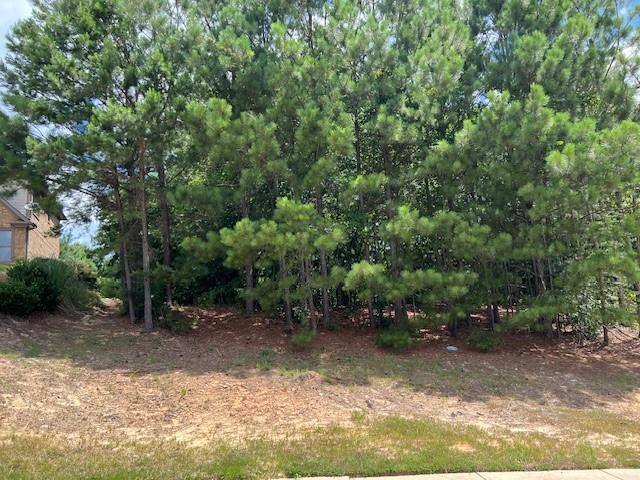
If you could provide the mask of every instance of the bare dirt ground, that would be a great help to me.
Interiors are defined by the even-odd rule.
[[[356,418],[392,415],[433,418],[483,427],[561,435],[578,428],[603,438],[618,427],[638,439],[640,435],[640,341],[630,332],[615,332],[609,348],[578,347],[570,338],[553,344],[534,336],[509,337],[502,352],[487,355],[470,351],[463,341],[453,340],[444,335],[426,335],[412,351],[398,355],[375,348],[373,330],[343,324],[337,332],[321,332],[307,351],[293,352],[281,324],[259,316],[246,319],[233,310],[190,310],[199,317],[196,330],[180,337],[161,331],[147,335],[114,314],[114,306],[106,306],[103,310],[84,317],[49,316],[22,322],[0,316],[0,435],[12,433],[45,433],[71,438],[87,436],[105,440],[179,439],[195,445],[216,437],[235,438],[268,435],[288,435],[297,429],[332,424],[351,424]],[[458,352],[446,351],[447,344],[459,346]]]

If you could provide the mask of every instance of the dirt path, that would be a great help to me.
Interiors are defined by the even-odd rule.
[[[447,352],[448,338],[430,335],[410,354],[383,353],[373,345],[373,333],[367,329],[345,327],[339,332],[322,332],[308,352],[292,352],[280,326],[260,317],[245,319],[230,310],[194,311],[200,318],[195,333],[177,337],[161,331],[147,336],[108,309],[84,318],[47,317],[24,323],[0,317],[0,434],[19,432],[60,434],[69,437],[91,435],[100,439],[124,438],[139,439],[174,438],[196,444],[217,436],[242,438],[257,435],[286,435],[298,429],[331,424],[350,424],[357,418],[390,415],[439,418],[445,421],[522,431],[537,431],[559,435],[579,424],[599,434],[607,432],[607,425],[624,425],[628,431],[640,435],[640,354],[637,341],[621,334],[612,348],[599,351],[577,347],[570,342],[546,346],[540,339],[516,337],[509,339],[505,351],[493,355],[471,352],[459,341],[457,353]]]

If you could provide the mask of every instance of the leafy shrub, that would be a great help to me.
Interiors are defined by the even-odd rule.
[[[412,337],[417,338],[421,337],[423,329],[430,329],[439,328],[442,324],[442,320],[436,316],[428,316],[420,314],[408,320],[407,330],[408,330]]]
[[[216,286],[198,296],[195,301],[196,305],[204,307],[213,307],[223,305],[230,305],[238,302],[238,289],[234,286],[223,285],[219,286]]]
[[[406,330],[394,328],[381,331],[376,338],[376,344],[382,348],[389,348],[400,351],[402,350],[406,350],[413,345],[414,341],[410,332]]]
[[[19,316],[26,316],[36,311],[39,303],[38,292],[36,288],[27,286],[23,283],[15,280],[11,280],[6,282],[0,283],[0,311],[9,314]]]
[[[180,311],[174,310],[165,305],[161,310],[161,311],[157,318],[159,327],[167,330],[175,334],[185,334],[190,332],[193,327],[193,323],[192,319]]]
[[[35,258],[35,259],[19,262],[12,266],[7,273],[10,282],[22,283],[36,292],[37,298],[34,311],[50,312],[60,307],[70,310],[85,310],[96,300],[86,284],[79,280],[77,273],[72,266],[63,261],[45,258]]]
[[[314,331],[308,330],[303,330],[296,333],[291,336],[291,341],[292,347],[296,350],[302,350],[308,346],[312,342],[316,335]]]
[[[98,278],[97,273],[93,270],[87,265],[82,263],[78,263],[74,265],[74,266],[77,279],[82,283],[88,288],[92,290],[97,289],[98,285]]]
[[[485,330],[476,330],[470,334],[467,340],[472,349],[482,352],[493,352],[499,350],[501,347],[503,342],[502,337],[498,333]]]
[[[60,245],[60,259],[71,266],[76,271],[76,277],[90,289],[95,290],[98,285],[97,265],[92,258],[92,250],[85,245],[71,242],[62,237]]]
[[[65,276],[73,276],[72,269],[67,265],[60,262],[63,266],[59,268],[52,267],[48,263],[47,259],[35,259],[31,260],[17,262],[14,266],[9,269],[8,276],[10,282],[21,283],[34,291],[37,295],[34,307],[34,311],[50,312],[55,310],[60,304],[61,291],[60,284]]]
[[[119,298],[124,295],[122,286],[119,280],[115,278],[111,277],[99,277],[97,281],[97,285],[101,296],[105,298]]]

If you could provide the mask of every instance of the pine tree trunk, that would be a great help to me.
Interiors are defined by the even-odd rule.
[[[604,345],[609,345],[609,330],[606,324],[606,296],[604,288],[604,281],[601,274],[600,276],[599,274],[597,282],[600,299],[601,320],[603,323],[603,341]]]
[[[317,324],[316,311],[313,296],[313,290],[311,284],[310,263],[308,259],[303,261],[303,262],[305,285],[307,290],[308,300],[307,299],[308,304],[309,324],[311,330],[315,332],[317,331]]]
[[[148,224],[145,184],[146,177],[145,156],[145,142],[141,141],[138,152],[139,180],[139,196],[141,220],[142,234],[141,238],[142,246],[143,287],[144,293],[144,328],[145,332],[151,332],[153,329],[153,318],[151,292],[150,249],[149,241]]]
[[[425,187],[426,204],[427,213],[428,215],[432,215],[434,208],[433,200],[430,185],[429,177],[426,177],[424,181]]]
[[[640,282],[636,282],[634,286],[635,290],[636,300],[636,315],[639,328],[640,330]],[[636,252],[640,252],[640,238],[636,238],[636,249],[635,247]],[[634,200],[634,206],[635,204],[635,198]],[[640,331],[639,333],[639,339],[640,337]]]
[[[290,334],[293,330],[293,326],[291,306],[289,289],[288,286],[283,286],[283,298],[285,314],[286,324],[286,329]],[[284,256],[280,256],[279,260],[280,268],[280,275],[281,281],[285,281],[288,275],[286,261]]]
[[[391,270],[392,276],[394,280],[398,281],[400,277],[400,273],[398,259],[398,243],[396,238],[390,240]],[[406,315],[403,307],[403,303],[402,299],[394,299],[394,318],[396,325],[400,325],[404,323]]]
[[[121,239],[121,256],[120,260],[124,278],[127,297],[127,307],[130,323],[134,324],[136,320],[135,313],[135,307],[133,297],[133,288],[128,255],[126,224],[124,218],[124,211],[120,191],[117,169],[114,166],[114,194]]]
[[[618,279],[620,280],[620,282],[617,288],[618,300],[618,304],[620,308],[620,309],[624,311],[626,307],[625,294],[625,289],[622,283],[622,279]]]
[[[171,225],[169,207],[166,192],[166,178],[164,161],[161,159],[157,162],[156,167],[158,174],[158,201],[160,213],[160,227],[162,239],[163,253],[163,265],[167,270],[166,274],[167,278],[165,288],[165,300],[168,305],[173,304],[172,293],[172,276],[170,273],[172,263],[171,246]]]
[[[498,304],[494,303],[492,305],[493,316],[494,318],[494,324],[500,323],[500,317],[499,308]]]
[[[486,308],[487,314],[487,318],[489,322],[489,327],[491,331],[494,331],[495,327],[495,322],[493,309],[491,304],[487,304]]]
[[[635,284],[636,304],[636,313],[637,321],[640,328],[640,282]],[[639,336],[640,338],[640,334],[639,332]]]
[[[254,269],[252,260],[248,260],[245,265],[245,288],[246,292],[245,305],[245,314],[249,316],[253,315],[255,311],[254,306],[254,302],[251,291],[254,286]],[[249,218],[249,209],[248,200],[245,193],[244,195],[243,193],[240,207],[242,218]]]
[[[536,295],[541,298],[546,293],[545,272],[544,261],[540,258],[535,258],[533,261],[533,266],[535,281]],[[541,319],[545,333],[548,338],[552,338],[553,334],[552,319],[547,316],[543,316]]]
[[[360,174],[362,169],[361,160],[361,146],[360,131],[361,133],[360,125],[357,114],[354,117],[355,154],[356,164],[356,172]],[[373,327],[376,324],[373,300],[370,296],[367,300],[367,310],[369,321]],[[364,248],[364,257],[366,261],[370,261],[370,251],[367,239],[363,238]],[[358,204],[360,212],[364,214],[365,208],[363,194],[359,192],[358,197]]]
[[[636,304],[636,319],[640,330],[640,282],[636,282],[634,285]],[[637,238],[635,243],[636,247],[636,252],[640,252],[640,238]],[[640,337],[640,332],[639,333],[639,339]]]
[[[388,178],[385,188],[385,195],[387,206],[387,217],[390,221],[395,215],[393,202],[394,196],[392,188],[390,183],[392,178],[391,163],[388,146],[384,144],[383,149],[383,155],[385,174]],[[399,246],[398,239],[394,236],[389,240],[390,252],[391,274],[394,281],[399,281],[400,277],[399,252]],[[393,299],[394,311],[394,322],[398,327],[405,323],[406,317],[406,313],[403,308],[403,302],[401,298]]]
[[[246,292],[245,305],[245,313],[248,317],[254,314],[254,301],[251,296],[252,294],[251,290],[253,289],[254,285],[253,281],[254,277],[253,272],[253,265],[251,261],[248,261],[245,265],[245,288]]]
[[[322,288],[322,296],[323,318],[323,323],[326,328],[331,325],[330,309],[329,300],[329,292],[327,287],[325,283]],[[328,281],[328,272],[326,251],[324,249],[320,249],[320,253],[321,273],[325,282]]]

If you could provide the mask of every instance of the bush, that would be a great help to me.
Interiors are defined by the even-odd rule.
[[[60,244],[60,259],[73,268],[79,281],[85,284],[90,290],[95,290],[98,285],[97,267],[95,263],[91,258],[92,252],[90,248],[80,243],[73,243],[63,238]]]
[[[72,276],[72,269],[64,263],[61,268],[52,267],[48,263],[49,259],[34,259],[19,262],[9,269],[8,276],[10,282],[14,282],[21,283],[34,290],[37,296],[34,311],[50,312],[55,310],[60,304],[61,291],[60,284],[65,276]],[[58,270],[55,272],[51,271],[54,269]]]
[[[63,261],[45,258],[35,258],[35,259],[19,262],[12,266],[7,273],[9,281],[21,283],[34,290],[37,295],[34,311],[52,312],[60,306],[69,310],[83,310],[88,308],[94,301],[92,294],[85,283],[79,280],[76,270],[70,265]]]
[[[436,316],[428,316],[421,314],[408,320],[407,330],[413,338],[420,338],[424,329],[435,329],[441,327],[442,323],[442,319],[441,319]]]
[[[302,350],[308,346],[312,342],[316,335],[314,331],[308,330],[303,330],[296,333],[291,336],[291,344],[295,350]]]
[[[472,349],[482,352],[493,352],[499,350],[501,347],[503,342],[502,337],[498,333],[485,330],[477,330],[470,334],[467,340]]]
[[[97,285],[101,296],[105,298],[117,298],[126,297],[126,295],[123,291],[122,285],[118,279],[111,277],[99,277],[97,281]],[[126,303],[126,298],[124,303]]]
[[[190,332],[193,327],[193,323],[192,319],[180,311],[174,310],[165,305],[161,310],[159,315],[157,316],[158,326],[175,334],[185,334]]]
[[[23,283],[15,280],[11,280],[0,284],[0,311],[11,315],[22,316],[26,316],[36,311],[39,303],[38,292],[36,288],[27,286]]]
[[[389,348],[400,351],[402,350],[406,350],[413,345],[414,341],[410,332],[406,330],[394,328],[391,328],[380,332],[376,338],[376,344],[382,348]]]
[[[78,263],[73,266],[74,267],[77,279],[82,283],[88,288],[95,291],[98,287],[98,277],[95,271],[93,270],[87,265],[80,263]]]

